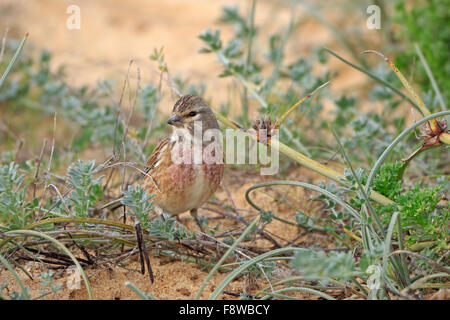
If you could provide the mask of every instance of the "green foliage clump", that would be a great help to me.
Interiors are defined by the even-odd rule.
[[[373,189],[383,194],[396,202],[397,206],[378,206],[378,211],[382,216],[383,223],[388,224],[392,213],[397,210],[400,212],[402,228],[406,233],[405,242],[406,246],[411,246],[417,242],[429,240],[437,242],[436,250],[445,249],[448,245],[447,243],[449,234],[448,231],[449,208],[448,206],[438,210],[436,205],[441,201],[443,189],[442,185],[438,185],[431,187],[423,187],[421,182],[412,186],[408,191],[403,191],[402,182],[399,178],[404,164],[400,162],[396,162],[391,164],[385,164],[381,167],[374,180]]]
[[[178,240],[185,239],[191,239],[195,237],[193,233],[189,231],[186,227],[178,223],[174,218],[170,218],[167,216],[163,216],[162,218],[158,218],[153,220],[150,224],[148,230],[151,236],[155,236],[172,241],[176,239]]]
[[[399,195],[402,189],[401,171],[402,171],[404,167],[404,163],[396,162],[391,164],[385,163],[381,166],[377,173],[375,177],[372,185],[373,189],[379,192],[389,198],[394,199],[398,195]]]
[[[139,221],[143,229],[149,229],[149,224],[148,217],[149,213],[153,208],[153,204],[151,200],[154,194],[148,195],[148,191],[139,185],[137,185],[136,188],[129,186],[127,191],[125,191],[121,200],[121,203],[127,207],[126,213],[131,215]]]
[[[437,205],[441,199],[442,194],[442,190],[441,186],[429,187],[422,188],[419,182],[408,191],[397,195],[395,199],[399,206],[402,220],[402,228],[408,234],[405,238],[405,245],[410,246],[420,241],[434,241],[436,245],[434,250],[448,249],[448,240],[449,234],[448,225],[450,214],[450,207],[448,206],[438,210]]]
[[[148,231],[150,235],[159,237],[170,240],[192,238],[193,235],[183,226],[178,223],[175,219],[164,216],[160,218],[157,218],[150,222],[149,219],[149,214],[152,209],[153,211],[153,202],[150,200],[153,198],[154,194],[149,195],[147,190],[139,185],[135,187],[129,186],[128,190],[124,192],[121,203],[127,207],[126,213],[132,215],[140,224],[142,228]]]
[[[113,107],[108,105],[100,107],[100,102],[103,97],[110,97],[112,90],[110,81],[100,82],[96,88],[89,88],[85,86],[74,88],[65,80],[62,68],[55,72],[50,70],[52,59],[51,53],[44,49],[37,58],[25,53],[13,69],[0,93],[0,103],[7,103],[10,109],[16,112],[26,109],[36,112],[36,116],[52,115],[56,112],[60,118],[65,119],[73,127],[78,130],[72,142],[72,147],[77,150],[82,149],[94,142],[109,143],[113,141],[116,118],[116,113]],[[9,42],[10,49],[14,49],[15,43]],[[119,121],[119,131],[123,128]]]
[[[321,280],[328,283],[332,279],[340,279],[345,281],[350,279],[356,275],[355,262],[351,253],[347,252],[329,252],[328,255],[321,251],[310,250],[302,251],[297,251],[291,264],[293,267],[301,271],[303,277],[307,280]]]
[[[72,191],[68,202],[73,205],[75,216],[82,217],[88,217],[89,208],[102,197],[102,192],[101,183],[103,176],[94,179],[94,175],[103,167],[99,166],[95,167],[95,160],[91,160],[86,162],[79,160],[70,167],[68,171],[68,175],[67,184],[71,186],[74,190]]]
[[[18,172],[18,165],[12,162],[7,165],[0,165],[0,223],[1,221],[0,229],[18,229],[26,225],[32,217],[32,212],[33,206],[25,200],[25,192],[26,188],[23,187],[24,175]]]
[[[40,274],[41,282],[41,288],[39,288],[39,292],[44,296],[48,294],[57,292],[58,291],[63,287],[60,283],[53,281],[55,280],[54,278],[55,274],[53,270],[49,270],[48,272],[43,272]]]
[[[262,49],[257,42],[258,28],[254,23],[254,6],[250,11],[247,18],[240,12],[238,7],[225,7],[222,11],[220,22],[234,28],[234,37],[225,43],[221,40],[221,30],[206,29],[199,37],[206,45],[199,51],[203,53],[215,53],[219,61],[224,67],[220,77],[234,77],[241,82],[243,89],[241,93],[242,113],[238,119],[243,125],[247,125],[251,122],[248,116],[248,107],[249,99],[256,99],[260,105],[259,112],[263,114],[269,114],[274,117],[278,117],[302,97],[310,93],[320,85],[324,84],[329,78],[329,73],[327,69],[318,76],[313,73],[313,67],[316,62],[323,64],[325,60],[316,52],[307,58],[299,57],[295,62],[287,61],[285,54],[286,44],[295,27],[293,14],[283,31],[267,35],[266,39],[261,39]],[[283,128],[290,128],[284,132],[289,135],[289,140],[298,146],[301,135],[298,129],[298,123],[288,118]],[[307,110],[308,115],[314,118],[311,114],[316,114],[322,109],[322,105],[319,101],[312,105],[310,101],[306,101],[303,109]],[[270,66],[271,70],[269,74],[262,72],[264,66]],[[291,85],[279,86],[281,82],[291,83]]]

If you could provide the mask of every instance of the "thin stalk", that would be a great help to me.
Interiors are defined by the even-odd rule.
[[[394,228],[397,221],[397,217],[399,214],[399,212],[394,212],[391,218],[391,219],[387,232],[385,240],[385,243],[383,251],[383,255],[382,276],[380,280],[381,280],[380,287],[383,287],[385,279],[387,276],[386,274],[388,262],[388,255],[391,249],[391,240]]]
[[[402,269],[403,276],[406,281],[406,285],[410,285],[410,279],[409,275],[408,266],[405,259],[403,255],[400,255],[399,263]],[[397,227],[398,245],[400,250],[404,250],[403,232],[401,224],[401,215],[399,214],[398,216]]]
[[[357,287],[361,290],[361,293],[360,294],[365,298],[369,297],[368,296],[368,293],[366,289],[354,278],[356,277],[352,277],[351,280],[356,286]]]
[[[438,273],[430,275],[429,275],[422,278],[416,281],[409,286],[403,289],[401,293],[403,294],[406,293],[411,290],[414,290],[421,286],[427,281],[432,279],[444,277],[448,277],[449,276],[445,273]]]
[[[424,116],[428,116],[432,114],[427,107],[423,102],[419,96],[400,71],[391,60],[379,52],[372,50],[367,50],[362,53],[373,53],[381,57],[385,60],[395,73],[402,83],[403,85],[414,99],[418,105],[420,110]],[[429,125],[433,132],[438,131],[438,125],[436,119],[432,118],[429,122]],[[447,133],[443,133],[448,136],[438,139],[443,143],[450,145],[450,135]]]
[[[292,277],[275,282],[272,286],[275,287],[283,284],[290,283],[297,281],[304,280],[303,276],[296,276]],[[253,295],[256,296],[257,296],[263,293],[267,290],[270,289],[270,286],[266,286],[266,287],[258,291]],[[269,260],[268,258],[267,260]]]
[[[381,234],[384,239],[385,235],[383,226],[379,218],[369,200],[368,195],[357,176],[355,172],[348,156],[335,131],[331,128],[330,128],[337,142],[339,147],[342,152],[344,159],[349,167],[355,180],[356,180],[358,187],[364,198],[369,209],[370,210],[366,210],[365,205],[362,211],[360,212],[364,212],[364,215],[361,214],[363,224],[362,228],[365,228],[368,222],[366,215],[366,211],[370,212],[372,217],[376,223]],[[366,231],[371,231],[375,235],[377,234],[369,228],[370,229]],[[380,240],[379,236],[377,240]],[[363,231],[363,235],[365,234]]]
[[[373,53],[379,56],[384,59],[392,69],[407,90],[413,97],[420,110],[424,116],[427,116],[431,114],[431,113],[406,79],[400,71],[389,58],[388,58],[381,53],[377,51],[373,50],[367,50],[362,52],[364,53],[362,54]]]
[[[440,103],[441,107],[445,112],[447,109],[446,105],[441,93],[434,77],[424,55],[423,54],[418,43],[414,43],[414,46],[417,53],[422,63],[429,78],[433,88]]]
[[[272,297],[274,297],[286,300],[295,300],[293,301],[301,300],[305,300],[303,299],[302,299],[286,295],[278,293],[274,293],[273,292]]]
[[[328,52],[340,60],[357,70],[365,74],[384,85],[406,100],[412,105],[419,110],[420,110],[420,108],[417,104],[398,89],[386,81],[374,74],[369,71],[358,66],[350,62],[339,55],[335,52],[330,49],[326,48],[323,49]]]
[[[321,85],[312,92],[299,100],[284,113],[276,122],[276,123],[275,127],[278,128],[283,121],[298,107],[305,101],[311,97],[320,90],[324,87],[330,83],[330,81],[327,81],[327,82]]]
[[[305,279],[301,276],[296,276],[281,280],[273,284],[273,288],[274,287],[284,284],[289,284],[293,282],[304,280]],[[330,282],[339,286],[343,288],[343,289],[347,289],[348,285],[332,279],[330,279]],[[258,291],[253,295],[255,296],[259,296],[260,294],[264,294],[270,287],[271,286],[266,286],[266,287]],[[363,298],[367,298],[365,296],[353,288],[351,288],[352,291],[358,295]],[[363,292],[367,293],[363,287],[356,281],[358,285],[357,287]],[[272,259],[276,259],[287,258],[285,257],[277,257],[275,258],[270,258],[266,259],[266,261],[270,261]],[[351,279],[354,280],[354,278]]]
[[[5,71],[0,79],[0,89],[1,89],[7,77],[16,61],[19,57],[22,50],[24,46],[29,34],[27,32],[24,37],[20,43],[19,46],[7,67]]]
[[[419,242],[412,245],[406,248],[408,251],[417,252],[423,250],[423,249],[431,247],[435,245],[437,243],[434,241],[426,241],[422,242]]]
[[[129,231],[134,232],[134,228],[132,226],[117,222],[108,220],[94,218],[72,217],[59,217],[55,218],[51,218],[42,220],[28,225],[22,228],[22,230],[27,230],[42,226],[47,224],[58,223],[71,223],[69,222],[78,223],[82,223],[99,224],[118,227],[119,228],[125,229]],[[0,249],[11,240],[7,238],[0,242]]]
[[[406,254],[420,259],[426,262],[440,270],[440,271],[450,274],[450,269],[446,267],[442,266],[431,259],[423,256],[414,252],[403,250],[397,250],[393,252],[390,255],[402,254]]]
[[[28,225],[23,228],[25,230],[33,229],[47,224],[56,223],[79,223],[98,224],[112,226],[119,228],[125,229],[132,232],[135,230],[133,226],[124,224],[119,222],[108,220],[95,218],[73,217],[59,217],[55,218],[51,218],[39,221]]]
[[[278,203],[282,203],[286,205],[298,213],[299,212],[305,217],[311,220],[314,224],[313,226],[309,226],[305,224],[290,221],[274,215],[273,213],[272,215],[273,219],[277,220],[284,223],[294,226],[300,227],[310,231],[327,232],[326,228],[320,227],[315,225],[316,221],[315,220],[304,213],[300,211],[287,201],[281,200],[274,196],[269,193],[262,191],[262,193],[271,198]]]

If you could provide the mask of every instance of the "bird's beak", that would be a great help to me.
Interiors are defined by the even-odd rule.
[[[182,121],[182,117],[179,116],[174,114],[175,115],[173,115],[169,118],[167,122],[169,125],[173,125],[176,126],[180,125]]]

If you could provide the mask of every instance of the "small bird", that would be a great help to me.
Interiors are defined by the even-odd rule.
[[[173,215],[177,215],[189,211],[203,232],[197,213],[198,208],[209,199],[219,186],[223,177],[224,167],[221,141],[214,141],[216,148],[212,152],[202,135],[209,129],[219,130],[218,122],[212,110],[201,97],[193,95],[184,95],[175,104],[171,115],[167,123],[175,128],[172,135],[162,140],[148,159],[143,180],[143,186],[150,194],[154,194],[153,200],[156,207],[156,212],[161,214],[162,212]],[[194,159],[194,151],[196,146],[200,150],[202,157],[199,162]],[[219,158],[221,161],[209,161],[208,156]],[[177,156],[187,161],[179,161],[172,157]],[[201,125],[200,136],[197,128]]]

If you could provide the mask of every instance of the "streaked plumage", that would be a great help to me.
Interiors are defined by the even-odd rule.
[[[171,136],[161,141],[149,158],[147,162],[146,174],[143,180],[143,185],[150,193],[154,193],[154,203],[166,214],[179,214],[190,210],[192,215],[196,216],[196,210],[211,197],[220,184],[223,175],[224,167],[223,163],[208,164],[204,162],[196,164],[173,163],[172,158],[172,149],[181,147],[179,140]],[[201,97],[190,95],[182,96],[175,104],[172,115],[168,122],[175,127],[183,129],[186,138],[192,138],[194,121],[201,121],[203,130],[219,128],[217,121],[211,109]],[[181,149],[183,153],[187,152],[190,157],[189,150]]]

